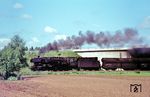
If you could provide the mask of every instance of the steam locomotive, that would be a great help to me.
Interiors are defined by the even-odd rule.
[[[67,70],[75,69],[80,70],[80,69],[99,70],[101,67],[105,69],[110,69],[114,70],[118,68],[122,68],[126,70],[133,70],[137,69],[144,70],[150,70],[150,48],[133,48],[135,49],[131,49],[128,51],[131,56],[131,58],[102,58],[101,60],[102,64],[101,65],[97,57],[78,57],[80,58],[74,57],[40,57],[34,58],[30,60],[33,65],[31,68],[33,70]]]
[[[42,57],[40,58],[39,56],[38,58],[34,58],[30,60],[33,64],[34,63],[32,67],[30,68],[33,70],[55,70],[53,71],[60,70],[65,70],[78,69],[76,70],[85,69],[91,69],[89,70],[93,69],[96,70],[100,69],[100,62],[99,62],[97,57],[83,57],[85,58],[81,57],[78,58],[74,57]]]

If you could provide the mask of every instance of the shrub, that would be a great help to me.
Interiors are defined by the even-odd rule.
[[[136,71],[135,72],[135,73],[140,74],[140,71],[138,70]]]
[[[26,67],[25,68],[21,68],[20,73],[23,75],[31,75],[35,73],[30,69],[31,68]]]
[[[6,80],[9,80],[13,81],[18,80],[18,78],[13,76],[11,76]]]

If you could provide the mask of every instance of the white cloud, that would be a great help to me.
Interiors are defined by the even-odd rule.
[[[58,31],[54,28],[49,26],[45,26],[44,31],[50,33],[56,33]]]
[[[28,14],[23,14],[21,17],[21,18],[26,19],[32,19],[32,15]]]
[[[13,7],[13,8],[18,9],[20,9],[24,7],[21,3],[15,3]]]
[[[55,40],[66,39],[68,37],[65,35],[56,35],[55,38]]]
[[[144,21],[139,25],[139,28],[146,29],[150,29],[150,16],[146,16],[148,17],[145,17]]]
[[[10,39],[8,38],[0,38],[0,49],[1,49],[5,46],[10,42]]]

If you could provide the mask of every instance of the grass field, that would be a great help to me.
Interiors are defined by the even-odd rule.
[[[150,76],[150,71],[63,71],[55,72],[51,71],[53,72],[48,72],[48,74],[59,75],[107,75],[122,76]]]
[[[25,68],[21,70],[21,74],[24,75],[32,75],[30,76],[35,75],[107,75],[122,76],[150,76],[150,71],[141,71],[137,70],[131,71],[114,71],[110,70],[104,71],[103,70],[95,71],[83,70],[79,71],[75,70],[65,71],[32,71],[28,68]]]

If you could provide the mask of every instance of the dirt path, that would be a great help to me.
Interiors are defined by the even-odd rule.
[[[0,97],[150,97],[150,77],[129,77],[121,76],[123,77],[117,76],[96,76],[78,75],[51,75],[47,76],[33,78],[30,78],[26,80],[20,81],[0,81]],[[134,93],[135,92],[130,92],[130,84],[134,84],[134,83],[138,84],[142,84],[142,92]]]

